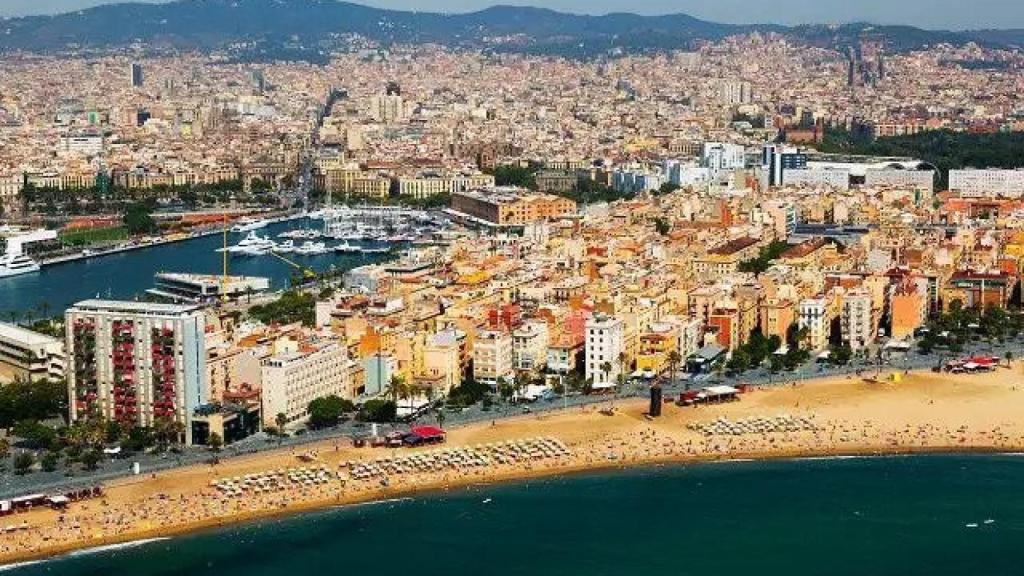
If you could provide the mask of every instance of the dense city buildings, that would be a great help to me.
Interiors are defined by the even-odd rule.
[[[302,287],[304,314],[273,316],[274,288],[265,279],[178,271],[161,273],[141,293],[180,305],[87,301],[67,311],[65,353],[51,341],[13,328],[1,330],[0,360],[17,376],[66,375],[74,421],[93,415],[146,426],[170,418],[201,444],[214,433],[239,440],[255,428],[304,427],[312,401],[330,395],[355,403],[389,399],[404,417],[470,383],[484,384],[496,396],[525,385],[586,391],[608,389],[681,371],[742,374],[752,349],[771,345],[776,362],[876,354],[887,346],[909,346],[936,316],[961,306],[1012,308],[1018,304],[1024,246],[1021,172],[987,165],[948,169],[938,159],[916,154],[854,155],[835,143],[914,134],[1011,134],[1023,130],[1018,54],[971,45],[892,52],[864,37],[852,51],[808,46],[774,33],[748,33],[704,43],[692,50],[575,60],[561,57],[368,44],[330,54],[323,64],[281,61],[249,64],[191,51],[172,56],[128,50],[49,57],[14,53],[0,61],[0,202],[13,227],[7,245],[21,248],[20,233],[43,222],[61,227],[61,237],[120,227],[132,202],[151,206],[163,238],[263,210],[314,215],[305,234],[322,235],[340,255],[376,254],[379,258],[333,270],[317,289]],[[316,277],[296,253],[299,239],[273,258],[300,276]],[[996,60],[1014,64],[989,71],[960,63]],[[30,255],[59,241],[54,230],[27,250]]]

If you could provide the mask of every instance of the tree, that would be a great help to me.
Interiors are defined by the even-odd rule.
[[[849,344],[845,342],[837,346],[832,346],[830,349],[829,360],[833,365],[842,366],[848,365],[853,356],[853,351]]]
[[[207,444],[210,450],[214,452],[218,452],[224,446],[224,441],[220,434],[213,432],[209,436],[207,440]]]
[[[151,206],[146,203],[136,203],[127,207],[123,217],[123,222],[129,233],[133,235],[150,234],[157,231],[158,227],[150,214]]]
[[[58,416],[66,419],[67,413],[67,388],[65,383],[62,379],[30,381],[26,379],[17,379],[13,382],[0,387],[0,428],[9,428],[20,420],[43,420]]]
[[[411,388],[401,374],[394,374],[391,378],[387,392],[387,396],[391,398],[396,407],[396,417],[398,401],[404,399],[409,399],[411,392]]]
[[[47,451],[40,462],[42,470],[46,472],[52,472],[56,470],[59,460],[59,453],[52,451]]]
[[[362,407],[357,415],[357,420],[365,422],[374,422],[378,423],[385,422],[392,422],[396,419],[397,413],[397,407],[395,401],[386,400],[377,398],[367,401]]]
[[[599,368],[604,377],[604,381],[607,382],[609,379],[610,374],[612,370],[612,364],[608,361],[600,363]]]
[[[14,435],[22,439],[32,447],[38,449],[51,447],[55,443],[57,436],[56,432],[52,429],[34,420],[22,420],[15,425],[12,431]]]
[[[315,399],[311,401],[308,407],[309,417],[309,426],[314,429],[325,428],[335,426],[339,423],[343,415],[347,412],[352,412],[355,408],[351,401],[346,400],[336,395],[331,395],[324,397]]]
[[[1008,368],[1012,366],[1012,363],[1014,359],[1014,355],[1012,351],[1006,351],[1004,354],[1004,358],[1007,364]]]
[[[750,355],[745,348],[736,348],[726,365],[727,371],[731,374],[740,374],[747,371],[751,365],[751,360]]]
[[[23,475],[29,472],[29,470],[35,465],[35,456],[30,452],[24,451],[19,453],[18,453],[14,460],[14,470],[17,475]]]
[[[515,390],[515,386],[504,377],[499,377],[496,383],[496,389],[499,395],[505,402],[509,402],[513,397]]]
[[[678,350],[672,350],[669,354],[667,359],[670,371],[670,384],[674,384],[678,371],[680,365],[682,361],[682,357]]]
[[[672,226],[668,219],[663,217],[659,217],[654,220],[655,228],[658,233],[663,236],[667,236],[671,230]]]
[[[92,471],[97,469],[99,464],[103,458],[102,452],[98,449],[93,448],[82,454],[81,461],[84,467],[88,470]]]

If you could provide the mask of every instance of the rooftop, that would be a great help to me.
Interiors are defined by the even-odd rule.
[[[91,299],[78,302],[73,306],[72,310],[86,311],[123,312],[127,313],[150,314],[181,315],[201,310],[201,305],[186,305],[110,300]]]
[[[38,346],[59,343],[58,339],[11,324],[4,323],[0,323],[0,340],[15,342],[28,346]]]

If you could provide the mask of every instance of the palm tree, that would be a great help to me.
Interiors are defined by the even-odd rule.
[[[275,424],[277,425],[278,433],[278,443],[281,444],[284,434],[284,428],[287,423],[287,416],[283,413],[278,413],[275,417]]]
[[[627,372],[626,367],[627,356],[625,351],[620,351],[617,357],[619,368],[620,373],[618,378],[620,387],[621,388],[625,382],[625,376]]]
[[[670,369],[670,384],[674,385],[679,366],[682,360],[681,354],[676,350],[672,350],[668,355],[668,362]]]
[[[387,394],[396,405],[396,417],[398,412],[397,408],[399,399],[406,399],[409,397],[410,391],[409,387],[404,378],[401,374],[394,374],[391,378],[387,392]]]
[[[611,363],[607,361],[600,363],[599,369],[604,376],[603,380],[606,382],[609,380],[609,376],[612,369]]]

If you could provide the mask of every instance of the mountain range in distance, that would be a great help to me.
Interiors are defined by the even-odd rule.
[[[453,14],[388,10],[332,0],[180,0],[165,4],[112,4],[54,16],[35,16],[0,19],[0,52],[23,51],[47,53],[113,49],[141,43],[153,49],[242,50],[249,59],[324,59],[354,34],[384,44],[436,44],[448,47],[504,52],[585,57],[622,53],[647,53],[668,50],[691,49],[703,41],[715,41],[734,34],[775,32],[805,44],[842,49],[867,37],[883,41],[889,51],[902,52],[942,43],[962,45],[973,41],[985,47],[1015,49],[1024,44],[1024,30],[935,31],[906,26],[864,24],[782,26],[771,24],[738,25],[709,22],[683,14],[648,16],[616,12],[599,16],[573,14],[532,7],[496,6],[476,12]]]

